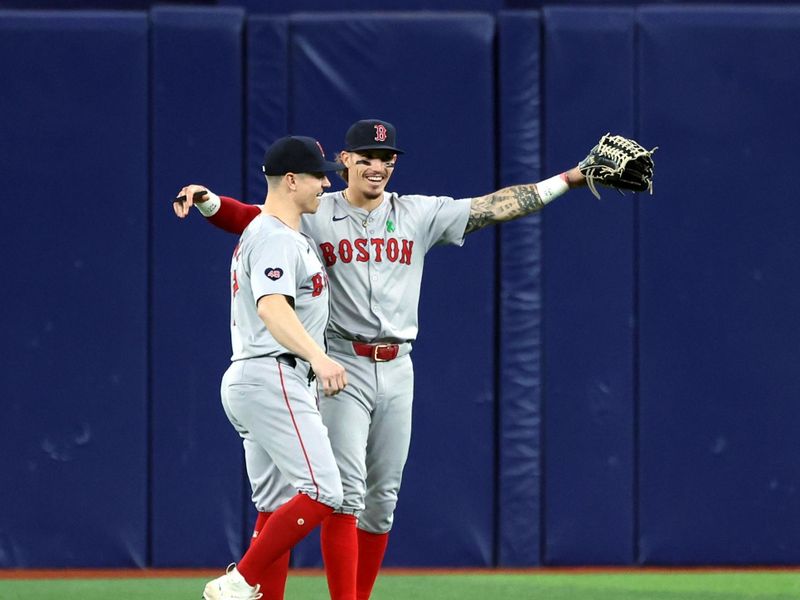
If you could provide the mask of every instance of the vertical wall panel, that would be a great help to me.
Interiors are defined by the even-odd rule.
[[[0,567],[142,566],[146,560],[147,468],[146,440],[147,226],[147,23],[145,14],[0,12],[0,154],[5,202],[1,203],[4,296],[0,322],[3,363],[0,387],[4,415],[0,427]]]
[[[497,563],[503,566],[527,566],[541,562],[541,393],[542,389],[541,223],[540,214],[501,226],[500,271],[500,341],[497,367],[499,371],[498,476]],[[541,67],[541,20],[538,12],[506,12],[498,17],[499,77],[499,149],[500,187],[539,181],[541,168],[541,112],[540,89]]]
[[[234,9],[193,9],[159,8],[151,11],[153,103],[152,218],[153,251],[151,266],[153,282],[152,368],[153,386],[152,453],[152,560],[154,566],[218,566],[239,558],[242,548],[243,468],[241,442],[226,418],[220,404],[219,385],[230,358],[228,270],[236,238],[211,227],[195,209],[184,223],[173,215],[171,200],[184,184],[201,183],[220,193],[239,195],[242,189],[243,128],[243,11]]]
[[[634,409],[633,373],[634,331],[634,195],[622,197],[607,188],[598,203],[586,190],[573,191],[544,210],[545,475],[546,560],[547,564],[625,564],[633,561]],[[608,131],[633,136],[634,33],[633,12],[628,9],[553,9],[545,9],[545,177],[566,170],[582,159],[600,136]]]
[[[641,561],[648,564],[786,564],[800,561],[800,507],[797,484],[800,479],[800,404],[800,336],[798,274],[800,210],[795,172],[783,167],[793,162],[800,128],[797,100],[800,95],[800,11],[796,8],[679,8],[641,10],[641,136],[658,144],[656,196],[641,206]]]
[[[364,14],[300,16],[291,18],[290,131],[318,136],[329,153],[342,149],[347,128],[357,119],[381,116],[398,127],[398,144],[408,152],[400,158],[389,189],[404,193],[444,194],[459,197],[489,193],[495,185],[493,174],[493,59],[494,19],[484,15],[385,15]],[[493,396],[494,230],[470,235],[464,248],[435,248],[428,256],[420,306],[420,337],[414,351],[416,391],[412,446],[387,556],[386,565],[483,565],[492,562],[494,450]],[[312,543],[297,551],[299,564],[317,564],[319,551]],[[454,64],[469,64],[469,69],[454,68]]]
[[[316,135],[288,130],[289,98],[289,78],[288,47],[289,25],[287,18],[250,17],[248,21],[247,38],[247,128],[246,187],[247,201],[257,204],[263,203],[266,193],[266,183],[261,167],[265,150],[276,139],[289,134]]]

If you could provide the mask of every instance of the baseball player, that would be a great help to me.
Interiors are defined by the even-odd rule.
[[[314,239],[327,269],[331,287],[331,320],[326,334],[330,354],[347,369],[350,384],[339,396],[320,399],[320,409],[342,477],[344,496],[342,507],[322,524],[321,545],[331,594],[347,588],[355,578],[358,600],[368,600],[385,553],[410,440],[413,386],[413,371],[410,354],[417,332],[417,312],[424,257],[433,246],[441,244],[463,245],[464,235],[496,223],[508,221],[536,212],[569,189],[586,185],[586,179],[578,167],[537,183],[511,186],[483,196],[460,199],[391,193],[385,191],[402,151],[397,147],[395,126],[379,118],[356,121],[347,132],[345,149],[338,155],[346,190],[323,194],[318,212],[302,216],[302,231]],[[261,208],[216,195],[202,185],[188,185],[180,191],[191,199],[197,194],[196,208],[215,225],[236,234],[261,213]],[[264,579],[264,588],[280,599],[285,575],[277,574]],[[192,201],[172,204],[177,217],[187,217]],[[357,574],[350,571],[357,562]]]
[[[310,137],[286,137],[275,142],[265,153],[263,169],[268,181],[268,193],[259,213],[244,230],[233,254],[231,265],[231,317],[232,363],[222,378],[221,393],[224,412],[243,440],[247,470],[257,507],[265,497],[282,499],[282,503],[262,524],[262,534],[255,539],[236,567],[232,565],[225,574],[204,586],[204,600],[255,600],[261,598],[260,581],[263,573],[282,558],[301,539],[343,503],[341,479],[322,418],[318,410],[313,375],[326,395],[334,396],[345,388],[348,379],[343,366],[326,355],[324,333],[329,320],[329,293],[327,277],[313,241],[300,232],[301,215],[317,211],[323,191],[331,185],[325,173],[339,169],[338,164],[326,161],[320,144]]]

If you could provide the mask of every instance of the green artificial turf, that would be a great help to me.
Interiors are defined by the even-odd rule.
[[[597,574],[506,573],[393,575],[386,574],[379,578],[371,600],[785,600],[800,598],[800,572],[732,572],[705,573],[649,573],[645,572]],[[110,598],[129,600],[196,600],[200,598],[205,579],[183,578],[149,578],[145,579],[86,579],[0,580],[0,600],[105,600]],[[290,576],[285,600],[325,600],[328,596],[324,578],[320,576]]]

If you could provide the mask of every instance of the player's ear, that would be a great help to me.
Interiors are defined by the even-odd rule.
[[[297,187],[297,177],[295,173],[289,172],[284,175],[284,181],[290,191],[295,191]]]

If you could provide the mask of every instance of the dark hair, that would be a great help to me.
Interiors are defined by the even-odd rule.
[[[348,171],[341,161],[340,157],[342,152],[347,152],[343,150],[338,152],[334,161],[334,162],[342,166],[341,170],[338,170],[337,173],[344,182],[349,184],[348,177]]]

